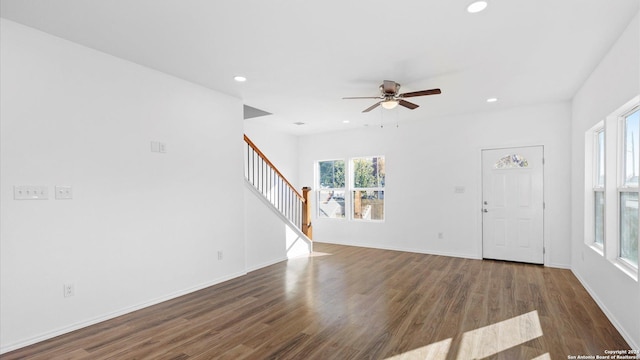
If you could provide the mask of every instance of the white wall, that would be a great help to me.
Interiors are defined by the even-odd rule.
[[[297,229],[282,215],[273,206],[260,192],[247,182],[245,186],[245,196],[244,203],[245,219],[246,263],[247,271],[252,271],[291,258],[307,255],[312,251],[312,243],[307,240],[299,229]]]
[[[481,258],[481,149],[535,145],[544,145],[545,159],[545,245],[547,250],[545,264],[551,266],[570,267],[570,183],[570,107],[568,103],[555,103],[441,118],[427,118],[418,122],[402,122],[401,113],[399,126],[369,127],[347,132],[305,136],[300,138],[300,182],[313,185],[314,161],[368,155],[382,155],[386,157],[385,219],[383,223],[352,222],[330,219],[313,219],[315,241],[328,242],[474,258]],[[464,186],[464,194],[454,194],[455,186]],[[445,235],[442,240],[436,236],[441,232]]]
[[[266,203],[258,192],[252,190],[251,185],[246,185],[245,190],[245,239],[247,272],[275,263],[311,252],[311,244],[300,237],[298,232],[281,216],[279,216],[272,206]],[[244,132],[269,159],[296,189],[301,192],[302,187],[312,184],[298,184],[298,137],[274,129],[269,123],[269,116],[244,120]]]
[[[242,149],[242,104],[239,100],[2,19],[0,35],[1,144],[0,347],[2,352],[239,275],[245,272]],[[46,185],[52,197],[48,200],[13,201],[13,185]],[[73,186],[73,200],[52,200],[53,185]],[[151,153],[150,141],[164,141],[168,149],[167,154]],[[75,297],[63,298],[63,283],[75,284]],[[224,260],[217,260],[218,250],[224,251]]]
[[[312,185],[310,184],[300,184],[298,181],[298,137],[290,134],[275,130],[274,127],[269,125],[269,116],[244,120],[244,132],[254,143],[269,159],[296,189],[301,192],[302,187]]]
[[[638,14],[574,97],[572,104],[572,229],[572,270],[633,348],[640,349],[640,284],[621,271],[612,263],[597,253],[585,244],[584,211],[585,132],[590,128],[640,93],[640,28]]]

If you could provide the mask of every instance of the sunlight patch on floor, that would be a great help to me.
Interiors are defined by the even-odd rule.
[[[394,356],[386,359],[389,360],[399,360],[420,359],[441,360],[445,360],[449,351],[452,340],[451,338],[434,343],[400,354]]]
[[[546,354],[543,354],[531,360],[551,360],[550,354],[548,353],[544,353]]]
[[[506,320],[473,330],[468,331],[463,334],[457,354],[457,360],[486,358],[544,335],[539,320],[537,311],[532,311]],[[387,358],[386,360],[426,359],[433,360],[446,359],[450,349],[452,338],[437,342]],[[551,360],[549,353],[545,353],[531,360]]]
[[[334,254],[329,253],[317,252],[315,251],[308,255],[310,257],[316,257],[329,256]]]
[[[521,344],[539,337],[543,335],[542,329],[539,320],[537,311],[534,311],[474,330],[464,332],[458,353],[457,359],[467,359],[484,358]]]

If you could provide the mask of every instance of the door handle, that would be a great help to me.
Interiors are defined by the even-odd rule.
[[[486,213],[489,211],[487,209],[483,209],[483,212]]]

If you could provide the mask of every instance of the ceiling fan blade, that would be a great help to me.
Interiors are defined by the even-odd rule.
[[[426,90],[411,92],[400,94],[397,96],[400,98],[404,98],[420,96],[432,95],[441,94],[441,90],[437,88],[435,89]]]
[[[382,102],[377,102],[377,103],[362,111],[364,113],[368,112],[374,109],[380,105],[381,103]]]
[[[341,99],[378,99],[382,98],[379,96],[375,96],[377,97],[344,97]]]
[[[386,94],[396,94],[397,90],[397,85],[394,81],[384,80],[383,83],[383,93]]]
[[[399,101],[399,105],[403,106],[412,110],[420,106],[418,105],[401,99]]]

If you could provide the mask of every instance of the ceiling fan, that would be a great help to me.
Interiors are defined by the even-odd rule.
[[[364,110],[362,112],[368,112],[381,105],[386,109],[392,109],[399,105],[412,110],[420,106],[403,99],[407,98],[421,96],[441,94],[441,90],[436,88],[436,89],[425,90],[398,94],[401,85],[393,81],[388,80],[384,80],[382,85],[379,88],[381,95],[376,97],[343,97],[343,99],[379,99],[380,101]]]

